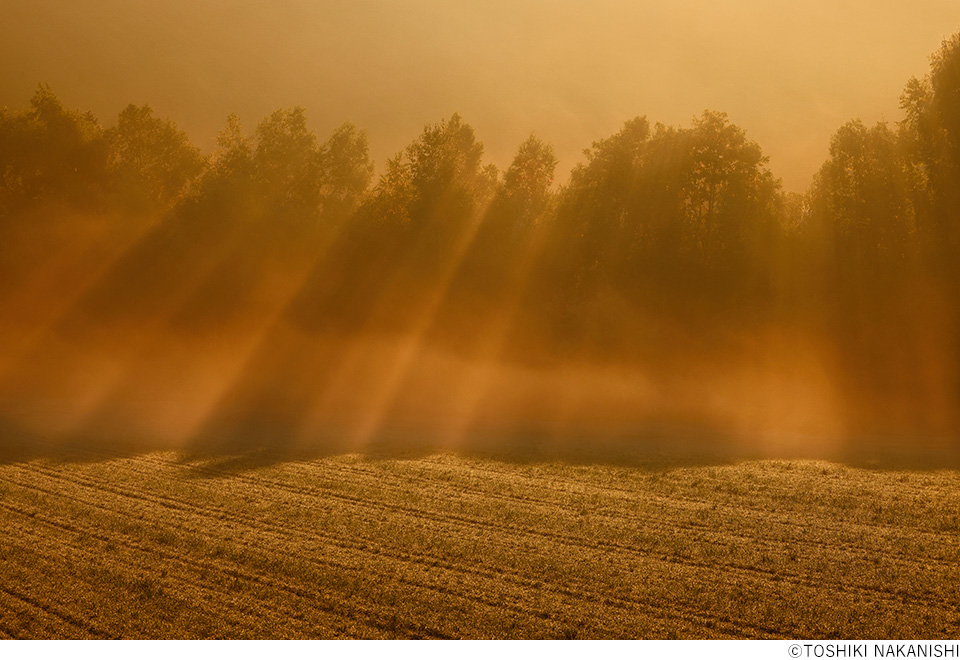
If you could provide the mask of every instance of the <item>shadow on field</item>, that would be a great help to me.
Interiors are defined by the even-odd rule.
[[[852,467],[882,470],[919,470],[923,471],[947,469],[955,470],[960,468],[960,439],[939,437],[875,436],[859,436],[845,439],[839,446],[835,454],[826,458]]]
[[[124,441],[114,438],[85,435],[42,434],[31,431],[0,417],[0,465],[41,459],[59,462],[95,462],[111,458],[137,455],[171,448],[158,443],[134,442]]]
[[[307,460],[347,454],[360,454],[375,459],[415,459],[442,452],[519,464],[542,463],[565,463],[573,465],[613,465],[647,471],[659,471],[685,467],[712,466],[767,459],[800,460],[827,460],[853,467],[880,470],[925,470],[960,469],[960,442],[952,438],[921,438],[914,436],[857,436],[826,444],[823,438],[801,437],[755,439],[737,436],[706,424],[654,424],[614,433],[572,429],[547,431],[537,427],[506,431],[476,430],[454,444],[418,430],[385,429],[359,448],[345,440],[346,434],[331,432],[328,436],[296,441],[263,425],[252,425],[227,435],[196,437],[183,446],[141,439],[127,440],[87,432],[82,435],[40,435],[0,417],[0,465],[40,459],[62,462],[91,462],[158,451],[179,451],[181,462],[201,474],[210,469],[222,472],[240,472],[285,462]]]
[[[200,462],[219,471],[252,469],[286,461],[305,460],[345,454],[361,454],[372,458],[393,459],[415,459],[439,453],[448,453],[520,464],[541,463],[567,463],[575,465],[615,465],[646,470],[659,470],[685,466],[726,464],[761,457],[760,453],[749,451],[718,431],[703,428],[673,429],[648,428],[629,434],[607,435],[594,433],[560,434],[531,429],[506,432],[478,432],[470,434],[455,445],[432,438],[426,433],[393,429],[380,433],[360,447],[352,446],[338,435],[303,443],[278,444],[265,442],[254,434],[237,435],[214,442],[206,438],[192,443],[182,454],[182,460],[189,463]]]

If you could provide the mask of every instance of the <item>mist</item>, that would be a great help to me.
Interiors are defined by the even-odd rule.
[[[228,454],[451,450],[536,459],[623,460],[642,451],[874,457],[883,452],[956,457],[960,430],[960,230],[960,104],[956,95],[960,40],[938,33],[960,19],[945,2],[919,8],[759,4],[610,7],[567,4],[475,7],[286,4],[268,9],[257,5],[96,3],[85,7],[12,3],[1,46],[22,59],[3,58],[0,134],[0,426],[4,446],[153,447]],[[41,27],[48,38],[42,51],[22,37]]]

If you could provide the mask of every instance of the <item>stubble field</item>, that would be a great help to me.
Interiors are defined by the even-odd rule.
[[[820,638],[956,638],[960,629],[960,471],[868,469],[815,460],[756,460],[620,466],[501,461],[442,453],[397,458],[350,454],[298,460],[238,461],[157,452],[12,459],[0,465],[0,636],[16,638],[341,638]]]

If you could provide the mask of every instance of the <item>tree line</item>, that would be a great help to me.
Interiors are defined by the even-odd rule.
[[[284,312],[305,333],[414,332],[468,355],[525,361],[577,358],[654,363],[689,350],[715,350],[765,327],[784,327],[824,338],[850,391],[874,393],[873,403],[928,397],[932,368],[951,402],[960,402],[960,33],[933,54],[929,75],[909,80],[901,97],[902,121],[868,126],[855,119],[839,128],[809,191],[786,194],[759,146],[720,112],[705,112],[685,128],[651,123],[644,116],[631,119],[615,134],[592,144],[565,184],[555,186],[556,157],[550,145],[531,134],[504,172],[484,161],[482,143],[459,114],[431,125],[387,163],[376,180],[365,133],[346,123],[322,141],[310,130],[304,108],[276,110],[248,133],[235,115],[229,117],[212,154],[203,154],[173,122],[157,117],[149,106],[129,105],[107,129],[92,114],[67,109],[49,88],[41,85],[24,111],[0,111],[0,220],[7,231],[65,211],[103,216],[116,223],[150,222],[150,233],[85,302],[91,317],[108,321],[148,314],[180,280],[215,277],[207,292],[179,315],[183,328],[197,331],[229,323],[263,273],[299,262],[307,274]],[[213,276],[203,262],[226,249],[230,254]]]

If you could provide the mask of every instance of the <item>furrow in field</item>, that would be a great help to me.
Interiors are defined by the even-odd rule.
[[[97,611],[96,620],[113,622],[109,629],[109,638],[121,638],[135,636],[167,639],[181,636],[184,631],[174,628],[171,624],[169,611],[155,602],[139,599],[134,589],[141,588],[147,589],[158,588],[148,577],[152,571],[138,573],[133,566],[125,566],[115,558],[106,559],[75,541],[60,540],[54,548],[49,547],[44,536],[50,532],[39,525],[31,530],[19,530],[20,536],[14,544],[21,554],[29,554],[38,562],[23,588],[32,590],[43,588],[37,581],[57,579],[57,589],[71,599],[70,608],[76,619],[84,621],[94,620],[90,612]],[[166,590],[157,594],[176,603],[175,607],[209,605],[195,585],[178,583],[177,579],[169,576],[162,581],[166,587],[176,589],[176,600]],[[223,630],[232,633],[242,629],[237,619],[227,616],[219,620]],[[155,614],[149,622],[148,628],[137,634],[130,627],[144,624],[140,617],[146,607]],[[60,565],[70,563],[69,575],[66,579]],[[223,608],[213,608],[213,614],[223,615]],[[189,614],[188,608],[177,610],[177,614]],[[98,595],[103,597],[97,602],[90,600]]]
[[[720,533],[705,525],[698,526],[678,524],[675,519],[658,521],[646,516],[638,520],[636,514],[630,522],[642,524],[647,531],[653,528],[675,535],[678,530],[694,530],[701,536],[709,536],[721,543],[729,543],[730,538],[739,538],[756,546],[751,550],[767,550],[774,554],[787,555],[784,545],[753,536],[741,535],[726,532]],[[951,573],[943,584],[951,584],[958,565],[953,562],[934,562],[900,562],[904,567],[917,569],[928,581],[930,577],[930,563],[936,564],[940,569]],[[807,547],[823,547],[828,550],[835,549],[838,544],[819,543],[812,539]],[[231,478],[241,479],[257,485],[262,485],[263,480],[240,475]],[[290,484],[273,480],[267,484],[273,487],[291,488]],[[895,563],[896,555],[892,553],[884,557],[890,563]],[[387,499],[396,499],[396,493],[391,493]],[[836,563],[835,557],[828,557],[829,562]],[[863,556],[860,552],[855,558]],[[782,573],[781,569],[774,573]],[[459,503],[463,498],[457,498]]]
[[[775,485],[780,490],[791,491],[793,483],[808,482],[815,477],[821,487],[854,490],[872,495],[908,488],[914,494],[935,496],[940,499],[959,499],[955,487],[960,481],[960,474],[955,470],[947,470],[923,475],[916,472],[899,472],[895,479],[887,471],[845,467],[825,461],[804,461],[800,466],[784,469],[785,463],[777,461],[766,461],[761,464],[768,468],[776,467],[775,477],[768,471],[743,467],[729,469],[729,476],[747,477],[752,484],[764,487]],[[702,482],[724,483],[730,480],[722,479],[712,471],[707,473],[698,472],[696,478]],[[682,473],[677,472],[672,474],[676,480]]]
[[[402,505],[369,500],[325,489],[297,486],[273,479],[249,477],[245,475],[221,475],[235,480],[282,489],[302,495],[323,499],[334,499],[356,506],[373,508],[431,520],[438,523],[472,527],[510,534],[535,536],[575,548],[583,548],[616,554],[621,553],[645,556],[658,561],[675,563],[696,568],[709,568],[764,577],[770,581],[810,587],[830,586],[842,592],[865,595],[875,595],[900,604],[927,605],[929,597],[914,597],[877,586],[848,585],[835,581],[825,583],[822,575],[810,576],[727,562],[707,563],[665,554],[659,554],[603,539],[590,541],[540,529],[500,524],[449,514],[440,514]],[[958,607],[944,604],[945,609],[960,612]]]
[[[23,551],[61,561],[70,559],[73,566],[95,566],[122,574],[130,573],[139,577],[148,576],[161,570],[158,565],[144,566],[119,560],[116,556],[117,547],[144,552],[147,559],[170,559],[161,554],[126,542],[115,536],[108,536],[99,532],[95,527],[80,528],[39,513],[20,511],[13,507],[0,505],[8,513],[28,516],[32,526],[17,526],[11,523],[6,532],[18,540],[28,538],[32,539],[30,546],[19,545]],[[224,601],[224,592],[174,574],[166,574],[163,579],[163,583],[176,583],[176,593],[178,598],[190,593],[189,601],[193,607],[202,605],[205,612],[216,614],[220,621],[230,624],[227,628],[241,631],[247,623],[241,610],[250,608]],[[75,540],[80,535],[109,544],[111,551],[109,556],[94,551]],[[38,530],[39,525],[70,536],[52,541],[49,532]],[[93,580],[87,586],[95,590],[100,586]],[[9,544],[16,542],[8,539]]]
[[[55,605],[43,601],[30,595],[21,593],[6,584],[0,584],[0,592],[39,611],[44,615],[54,617],[69,625],[83,636],[103,639],[110,637],[105,632]]]
[[[783,549],[784,544],[843,552],[860,558],[866,553],[875,558],[880,551],[882,558],[905,567],[919,567],[926,571],[932,564],[952,572],[957,570],[957,558],[941,558],[904,551],[896,551],[883,544],[878,548],[846,541],[817,539],[804,536],[778,536],[773,539],[761,537],[759,524],[755,536],[722,526],[723,520],[717,520],[718,525],[682,520],[676,515],[669,515],[670,505],[686,514],[708,510],[707,507],[679,507],[667,498],[656,498],[637,492],[637,501],[645,505],[645,510],[618,511],[611,508],[608,501],[603,510],[593,510],[586,514],[587,518],[609,520],[617,524],[641,522],[646,530],[655,529],[667,532],[690,531],[719,538],[733,538],[760,545],[772,550]],[[336,471],[362,476],[381,486],[388,484],[403,495],[415,487],[423,498],[429,491],[441,491],[462,500],[465,495],[477,500],[492,499],[528,507],[535,507],[551,513],[558,510],[576,513],[583,506],[566,500],[551,500],[524,495],[506,494],[420,475],[405,479],[393,476],[386,480],[382,472],[334,463]],[[763,531],[769,533],[770,522],[793,530],[795,525],[784,525],[781,520],[763,520]],[[309,477],[304,465],[294,464],[289,469]],[[325,469],[329,466],[309,463],[305,465]]]
[[[824,515],[811,514],[808,507],[786,511],[780,514],[770,508],[746,506],[742,500],[732,503],[722,503],[714,499],[702,499],[679,494],[665,496],[606,483],[594,483],[586,478],[576,479],[553,474],[526,474],[530,469],[519,466],[512,470],[477,464],[476,460],[456,458],[447,455],[418,459],[412,463],[449,469],[453,466],[459,471],[492,474],[505,477],[514,483],[519,480],[527,481],[537,491],[549,490],[559,482],[567,486],[551,489],[566,496],[602,492],[611,492],[626,496],[627,501],[653,503],[662,508],[684,506],[693,510],[701,510],[709,506],[736,515],[731,517],[742,518],[745,514],[753,519],[758,528],[766,530],[771,523],[782,527],[795,529],[804,534],[820,534],[824,532],[864,538],[863,530],[881,529],[896,535],[902,533],[902,525],[898,526],[845,519],[842,525],[824,526]],[[949,547],[960,551],[960,536],[922,530],[911,530],[914,534],[924,536],[927,540],[926,547],[944,548]],[[127,460],[159,463],[180,466],[181,462],[161,459],[154,455],[133,455],[87,449],[83,453],[104,458],[122,457]],[[899,555],[909,562],[914,557],[951,568],[958,562],[954,557],[938,558],[905,551]],[[224,476],[242,476],[202,466],[201,471]],[[328,459],[309,463],[327,469],[338,464]],[[851,550],[877,554],[878,548],[866,548],[851,543]],[[707,480],[712,478],[700,475],[698,480]],[[763,497],[764,493],[753,493],[754,497]],[[610,475],[586,475],[606,478]],[[885,542],[881,546],[889,548],[890,542]],[[811,539],[813,546],[818,543]]]
[[[269,588],[275,588],[302,599],[301,604],[330,613],[335,612],[336,608],[330,605],[322,608],[319,601],[324,600],[324,594],[314,591],[309,591],[273,580],[269,581],[235,566],[225,570],[228,576],[235,578],[248,580]],[[61,520],[55,520],[47,516],[42,516],[41,522],[68,531],[81,532],[90,536],[115,545],[120,545],[143,552],[148,555],[158,552],[156,548],[145,548],[138,545],[136,541],[125,540],[116,536],[108,536],[98,532],[97,527],[91,527],[81,530],[77,526]],[[396,629],[396,625],[388,626],[378,619],[375,612],[370,608],[362,609],[345,617],[347,621],[354,615],[362,615],[368,618],[372,629],[388,633]],[[182,555],[175,555],[167,553],[164,558],[195,566],[201,569],[206,568],[223,571],[224,567],[190,559]],[[403,631],[409,635],[444,637],[443,633],[418,626],[409,628]],[[138,520],[138,516],[110,509],[96,502],[80,501],[85,505],[101,509],[110,514],[127,516]],[[222,592],[213,589],[212,594],[215,602],[218,597],[222,597]],[[241,542],[240,545],[250,548],[256,548],[258,544]],[[52,496],[63,496],[62,494],[52,491],[40,491]],[[37,518],[38,514],[19,512],[32,518]],[[0,507],[7,509],[11,508],[0,503]],[[201,527],[199,531],[211,529]],[[336,564],[335,568],[346,568]],[[34,486],[33,490],[42,490]],[[196,586],[190,583],[186,586]]]
[[[867,468],[846,467],[838,462],[810,460],[785,461],[772,459],[747,460],[742,462],[688,467],[666,467],[658,469],[632,468],[620,468],[602,465],[567,465],[562,463],[512,464],[506,470],[502,462],[465,457],[449,453],[439,453],[407,461],[408,463],[429,464],[437,468],[456,469],[471,467],[478,470],[506,473],[512,476],[538,479],[554,478],[574,483],[615,490],[633,491],[639,485],[672,483],[679,484],[686,478],[694,478],[700,481],[722,481],[717,473],[726,473],[779,486],[787,479],[804,479],[814,477],[825,486],[842,486],[854,480],[865,486],[887,488],[893,485],[899,487],[908,481],[912,490],[922,490],[953,498],[959,497],[954,487],[960,479],[960,470],[947,470],[935,472],[874,470]],[[397,464],[403,459],[393,459]]]
[[[542,491],[551,481],[564,484],[568,487],[555,490],[567,494],[583,494],[583,488],[620,493],[633,498],[640,492],[636,486],[643,486],[644,496],[657,497],[664,503],[675,503],[679,500],[695,504],[717,503],[715,499],[706,500],[675,493],[668,496],[657,496],[649,492],[650,480],[643,478],[629,480],[627,484],[616,485],[609,482],[618,476],[607,471],[597,474],[598,468],[574,467],[578,474],[575,478],[554,473],[551,463],[543,467],[511,466],[510,470],[473,459],[444,454],[414,459],[383,459],[388,463],[406,463],[464,472],[480,472],[505,476],[511,483],[521,479],[530,482],[536,491]],[[939,480],[950,480],[945,486],[937,483],[932,475],[922,475],[923,484],[910,484],[913,490],[921,489],[956,500],[953,504],[960,508],[960,474],[951,472]],[[751,499],[769,499],[775,506],[784,504],[770,493],[783,492],[797,492],[797,488],[786,488],[787,480],[813,476],[792,470],[786,471],[780,470],[772,482],[775,487],[751,492]],[[847,491],[855,488],[862,494],[863,488],[872,489],[877,486],[876,479],[884,473],[852,468],[844,472],[842,483],[848,486]],[[111,459],[121,458],[134,461],[149,456],[145,454],[79,447],[71,448],[76,454]],[[342,465],[342,461],[321,459],[302,463],[320,467],[325,470]],[[699,482],[709,481],[719,484],[727,484],[724,480],[704,474],[700,470],[695,478]],[[867,521],[858,521],[864,525],[898,530],[901,526]],[[682,469],[672,469],[665,473],[675,475],[671,482],[676,486],[683,486],[675,477]],[[806,507],[785,512],[791,516],[809,513]],[[751,507],[755,513],[769,513],[769,508]],[[47,442],[51,450],[63,450],[59,445]],[[182,461],[167,461],[181,466]],[[156,453],[149,455],[151,460],[156,460]],[[663,485],[664,480],[657,480],[657,485]],[[818,482],[818,490],[826,484]],[[960,537],[955,545],[960,549]],[[922,478],[913,473],[912,479]],[[783,520],[784,525],[795,521]],[[957,535],[948,535],[950,541]],[[810,480],[803,479],[801,486]]]
[[[503,603],[502,618],[520,620],[520,611],[548,610],[572,621],[578,604],[604,617],[634,617],[650,604],[691,614],[721,615],[693,624],[703,629],[732,616],[733,624],[759,623],[769,630],[829,632],[829,609],[838,605],[848,625],[871,612],[879,631],[923,625],[936,631],[958,625],[956,592],[945,587],[958,569],[956,524],[948,480],[925,478],[920,489],[912,473],[892,478],[813,465],[675,469],[653,476],[617,468],[541,466],[501,466],[444,457],[436,464],[389,461],[370,467],[342,458],[258,468],[239,474],[176,462],[158,466],[154,455],[99,463],[15,466],[10,481],[25,489],[54,485],[41,509],[63,521],[92,520],[83,507],[99,501],[98,515],[131,521],[127,527],[108,521],[103,527],[108,537],[119,531],[130,544],[149,537],[149,527],[133,528],[136,519],[162,530],[183,530],[244,550],[223,560],[270,580],[274,576],[253,567],[263,556],[292,561],[303,551],[336,574],[368,574],[399,590],[393,594],[419,606],[462,601],[489,619],[493,602]],[[674,595],[669,585],[698,585]],[[804,604],[806,598],[826,606],[826,612]],[[466,600],[463,594],[479,594],[487,602]],[[122,561],[138,565],[127,548]],[[781,596],[791,603],[770,609]]]
[[[365,544],[361,544],[360,550],[368,554],[377,554],[381,561],[403,561],[423,565],[431,569],[440,568],[459,573],[465,572],[463,566],[452,564],[436,557],[418,557],[405,554],[397,554],[388,549],[375,550]],[[690,621],[701,624],[705,621],[715,620],[717,624],[738,625],[731,622],[725,622],[721,619],[702,611],[694,610],[686,614],[695,618]],[[646,607],[657,611],[657,606],[640,601],[628,601],[624,599],[612,599],[608,597],[604,597],[611,605],[629,605]],[[504,573],[472,569],[470,572],[496,582],[503,581]],[[678,604],[672,604],[670,608],[663,608],[661,617],[667,620],[684,617],[681,613],[677,611]],[[782,631],[749,627],[759,633],[782,636],[786,633]],[[499,608],[504,607],[505,603],[501,601],[493,601],[484,598],[482,602],[492,607]],[[526,610],[525,598],[519,598],[515,600],[520,604],[512,608],[522,612]],[[468,596],[460,591],[448,591],[447,594],[463,598]],[[583,594],[568,591],[566,595],[583,600]],[[219,514],[213,518],[217,521],[222,522],[224,518],[223,514]],[[38,488],[37,484],[18,484],[24,487]],[[425,587],[417,582],[411,582],[412,586]],[[136,499],[145,500],[141,494],[135,494]],[[343,569],[348,568],[337,563],[336,568]],[[535,584],[536,588],[542,589],[543,584]],[[62,493],[48,491],[55,495]],[[315,558],[310,559],[315,562],[319,560]],[[87,486],[97,487],[88,483]],[[735,634],[740,631],[730,631]],[[95,506],[95,503],[88,503]],[[603,599],[598,602],[603,603]]]
[[[169,566],[156,562],[158,554],[133,544],[125,543],[122,538],[103,534],[97,526],[84,528],[70,523],[70,519],[58,520],[35,510],[20,509],[3,504],[2,508],[9,514],[19,517],[22,523],[8,522],[6,533],[11,536],[7,543],[20,545],[22,551],[41,558],[46,557],[55,562],[66,562],[75,567],[95,567],[100,571],[107,571],[118,578],[121,591],[135,586],[135,581],[151,580],[159,574],[164,577],[157,581],[176,588],[164,590],[166,594],[190,604],[195,609],[202,604],[203,611],[216,614],[218,620],[229,625],[224,627],[235,631],[244,629],[250,623],[245,615],[250,613],[250,603],[236,603],[231,595],[198,583],[178,574],[170,574],[167,570]],[[128,557],[118,558],[118,547],[144,552],[145,563],[140,563]],[[103,587],[103,577],[98,574],[84,577],[88,589],[95,591]],[[88,546],[91,540],[101,541],[111,550],[108,554]],[[169,636],[171,631],[162,629],[157,635]],[[22,544],[24,538],[32,538],[29,547]]]
[[[412,507],[406,507],[406,517],[424,519],[423,510]],[[362,498],[354,498],[355,506],[362,511],[364,510],[364,506],[369,506],[369,501]],[[322,500],[330,499],[330,493],[316,495],[315,496]],[[513,530],[516,535],[523,536],[523,533],[516,533],[517,526],[513,525],[514,526],[508,526],[508,529]],[[463,516],[453,524],[458,526],[463,524]],[[86,487],[96,489],[96,484],[92,485],[88,483]],[[477,531],[482,532],[485,526],[481,525],[477,529]],[[432,522],[429,516],[425,516],[428,522]],[[299,529],[287,527],[287,529],[296,529],[300,531]],[[442,525],[447,523],[437,523]],[[676,557],[671,557],[672,561]],[[429,514],[434,512],[425,512]],[[442,517],[443,517],[443,514],[438,514]],[[474,521],[477,522],[485,522],[483,521]],[[551,543],[547,540],[548,545]],[[365,502],[367,503],[366,505],[362,504]],[[616,553],[620,555],[624,553]],[[255,482],[259,480],[254,479]],[[404,516],[398,516],[402,518]]]
[[[744,504],[742,497],[733,503],[694,497],[681,494],[660,495],[646,491],[641,494],[635,489],[596,483],[552,474],[528,475],[519,470],[515,472],[485,465],[480,466],[473,462],[464,468],[476,473],[496,475],[514,481],[523,481],[535,489],[548,489],[556,492],[575,495],[617,493],[635,501],[639,497],[648,497],[666,506],[683,503],[701,508],[714,505],[732,515],[752,515],[765,522],[772,519],[780,524],[805,529],[822,530],[837,533],[859,533],[871,529],[885,531],[894,534],[902,532],[904,526],[858,520],[843,519],[843,525],[823,526],[824,512],[819,513],[800,507],[778,511],[774,509]],[[923,537],[935,543],[941,543],[960,550],[960,535],[910,528],[911,533]],[[449,466],[449,458],[440,457],[420,460],[442,466]],[[773,500],[774,504],[782,506],[782,502]]]
[[[430,590],[440,594],[481,603],[493,609],[511,609],[522,615],[526,615],[526,598],[514,598],[514,603],[508,603],[502,600],[492,599],[467,590],[455,590],[441,584],[430,584],[434,580],[430,575],[415,579],[400,578],[398,582],[417,589]],[[307,556],[301,559],[307,562],[331,568],[338,571],[369,572],[369,567],[346,565],[329,559]],[[431,570],[444,567],[433,561],[417,561],[412,557],[398,557],[382,552],[378,557],[382,560],[420,564],[423,569]],[[258,547],[257,543],[237,541],[238,545],[253,548]],[[280,554],[294,558],[299,556],[279,550]],[[19,484],[26,488],[40,488],[36,485]],[[433,631],[433,636],[445,636],[438,631]],[[63,495],[54,491],[44,491],[52,495]],[[84,502],[91,506],[99,506],[93,502]],[[367,552],[361,554],[371,554],[371,549],[367,547]],[[460,579],[454,579],[454,584],[460,583]],[[286,542],[282,541],[277,545],[284,546]],[[208,526],[207,531],[213,531]],[[258,541],[264,541],[262,536]],[[109,511],[116,513],[114,509]]]
[[[620,554],[640,555],[659,563],[676,564],[696,569],[705,569],[737,574],[742,578],[748,576],[773,583],[779,583],[816,588],[831,586],[839,592],[879,597],[899,605],[927,606],[930,600],[927,596],[915,597],[880,587],[843,584],[836,580],[825,584],[822,575],[808,575],[786,574],[782,571],[726,562],[704,562],[669,554],[655,553],[616,543],[601,541],[583,543],[578,539],[551,532],[535,529],[501,525],[454,516],[444,516],[428,515],[426,517],[435,521],[460,526],[473,526],[477,528],[538,537],[576,549],[589,549],[607,553],[608,557]],[[393,511],[400,510],[408,515],[417,516],[425,511],[399,505],[390,505],[325,491],[322,496],[345,500],[353,504]],[[290,490],[292,486],[269,479],[269,485]],[[311,488],[295,488],[299,494],[310,494]],[[139,493],[131,493],[131,497],[143,498]],[[241,480],[251,479],[240,475]],[[956,609],[947,604],[946,609]]]
[[[184,594],[190,593],[189,604],[192,609],[200,609],[207,615],[216,615],[216,620],[236,637],[237,631],[248,631],[253,616],[260,630],[269,635],[265,621],[272,625],[283,624],[282,614],[290,620],[296,619],[302,609],[313,610],[323,613],[329,620],[315,620],[313,624],[324,624],[331,629],[340,623],[364,617],[362,612],[343,613],[335,618],[328,616],[336,612],[336,607],[322,603],[324,593],[310,592],[274,581],[270,581],[235,566],[223,566],[212,562],[195,559],[187,555],[175,554],[154,546],[146,546],[134,539],[120,535],[108,535],[101,532],[102,527],[73,524],[44,515],[31,512],[30,521],[79,537],[100,540],[115,550],[118,546],[142,555],[150,566],[147,570],[133,571],[138,565],[121,561],[114,557],[109,560],[112,566],[128,570],[138,575],[158,572],[157,559],[184,567],[190,574],[184,575],[167,573],[162,580],[166,583],[177,583],[176,595],[181,599]],[[297,598],[296,603],[287,605],[281,600],[246,599],[238,603],[232,594],[216,585],[227,581],[209,578],[196,580],[212,569],[226,578],[236,579],[289,593]],[[75,542],[57,544],[54,551],[67,546],[73,550],[73,558],[104,566],[104,557]],[[48,536],[34,529],[20,527],[13,530],[21,537],[34,536],[34,545],[29,546],[32,551],[42,547]],[[385,634],[391,631],[384,626],[372,626],[366,630],[356,627],[350,635],[368,637],[373,630]],[[0,504],[7,511],[24,515],[22,511]],[[292,636],[303,632],[293,629],[286,632]],[[278,625],[275,632],[284,633],[283,629]],[[197,598],[196,591],[206,595]],[[56,554],[63,560],[62,552]]]
[[[682,561],[678,562],[676,557],[668,556],[662,556],[654,558],[669,563],[679,563],[695,567],[700,569],[704,569],[715,568],[708,564],[686,561]],[[761,571],[759,575],[768,577],[772,575],[776,578],[775,572],[767,571]],[[618,548],[622,551],[625,548]]]
[[[622,491],[631,496],[630,501],[648,506],[656,506],[655,510],[664,511],[671,508],[697,512],[711,508],[718,504],[713,500],[702,500],[679,497],[666,497],[646,492]],[[763,517],[755,516],[757,528],[767,529],[771,523],[804,531],[815,530],[819,532],[823,531],[822,521],[818,520],[798,525],[797,520],[771,519],[771,511],[762,509]],[[480,489],[471,489],[479,497],[491,497],[505,501],[515,500],[552,508],[558,506],[562,508],[575,506],[567,503],[525,496],[515,497],[508,495],[501,495]],[[841,549],[845,548],[857,553],[867,552],[876,553],[877,548],[868,548],[852,543],[838,543],[814,539],[794,538],[790,541],[802,544]],[[601,512],[589,514],[614,519],[636,520],[636,511],[621,514]],[[956,564],[956,559],[941,559],[925,555],[919,559],[927,560],[922,563],[938,563],[951,568]],[[379,479],[379,474],[348,466],[345,471],[359,474],[364,473],[373,480]],[[431,488],[443,489],[448,487],[448,492],[461,493],[450,484],[443,483],[439,480],[433,480]],[[914,562],[915,553],[903,553],[899,555],[906,563]],[[263,482],[275,486],[279,483],[254,478],[250,483]],[[332,465],[311,463],[326,471]],[[696,529],[708,529],[707,525],[690,525]],[[839,528],[829,530],[839,533],[849,531]],[[341,466],[333,466],[334,470],[345,469]],[[214,470],[210,473],[226,476]],[[862,532],[854,534],[862,539]],[[724,532],[736,536],[736,532]],[[423,481],[428,483],[432,480],[428,478]],[[242,479],[242,475],[232,475]],[[942,540],[938,534],[936,541]],[[738,506],[735,511],[741,512]],[[740,535],[746,538],[757,538]],[[650,519],[645,517],[644,522]]]
[[[69,630],[75,635],[76,628],[71,624],[43,609],[38,608],[1,590],[0,591],[0,632],[12,639],[47,638],[58,637],[70,637]],[[12,580],[6,576],[3,576],[4,583]]]

